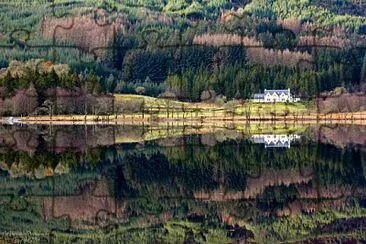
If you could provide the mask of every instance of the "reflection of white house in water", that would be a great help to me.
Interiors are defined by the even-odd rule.
[[[291,142],[300,139],[300,136],[296,134],[292,134],[288,135],[284,134],[277,135],[273,134],[258,134],[256,135],[252,135],[252,139],[254,143],[259,144],[265,144],[265,148],[290,148]]]
[[[265,89],[264,92],[265,93],[258,93],[253,95],[253,101],[256,102],[297,102],[301,100],[298,98],[293,97],[293,96],[290,91],[290,89],[280,90],[269,90]]]

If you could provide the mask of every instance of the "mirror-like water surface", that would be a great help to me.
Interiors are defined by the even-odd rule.
[[[156,242],[193,243],[228,243],[239,241],[268,243],[281,242],[364,240],[365,236],[363,229],[366,224],[366,127],[358,126],[252,125],[222,128],[185,126],[172,128],[169,124],[156,126],[3,126],[0,132],[0,231],[6,241],[26,240],[35,242],[86,241],[91,240],[103,242],[118,241],[126,243]]]

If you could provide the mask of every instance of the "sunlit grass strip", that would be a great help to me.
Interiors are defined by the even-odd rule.
[[[351,112],[324,114],[316,112],[315,105],[311,102],[307,104],[301,103],[254,103],[246,101],[230,101],[222,106],[212,103],[194,103],[137,95],[130,95],[119,94],[115,96],[115,107],[110,111],[116,111],[108,115],[93,115],[89,114],[85,115],[45,115],[29,116],[20,118],[22,122],[27,123],[63,122],[76,123],[120,123],[124,122],[133,123],[143,123],[181,121],[190,122],[194,121],[202,123],[219,123],[223,121],[243,122],[246,121],[279,121],[291,123],[293,122],[302,123],[306,121],[314,121],[317,123],[343,123],[366,124],[366,112]],[[3,118],[4,123],[8,118]]]

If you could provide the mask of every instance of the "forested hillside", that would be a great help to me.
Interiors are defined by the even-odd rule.
[[[24,61],[39,59],[49,60],[56,64],[67,64],[70,69],[68,75],[80,78],[79,84],[86,83],[86,77],[95,76],[99,91],[122,93],[140,93],[155,96],[168,94],[184,101],[200,101],[204,91],[212,91],[230,98],[249,98],[253,93],[268,89],[290,88],[297,96],[309,98],[341,86],[352,92],[366,91],[366,38],[366,6],[362,1],[340,0],[328,0],[324,1],[312,0],[254,0],[250,1],[226,0],[143,0],[103,1],[89,0],[65,1],[61,0],[49,1],[42,0],[30,1],[16,0],[14,1],[2,1],[0,11],[0,67],[7,68],[13,60]],[[31,86],[38,86],[32,82],[22,82],[21,89],[27,89]],[[0,80],[2,86],[6,85],[9,76]],[[12,89],[8,90],[6,96],[13,96]],[[19,74],[13,82],[23,79]],[[39,103],[45,102],[40,98]]]

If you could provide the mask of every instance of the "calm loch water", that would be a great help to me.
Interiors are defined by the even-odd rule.
[[[176,128],[165,126],[2,126],[0,133],[0,239],[11,242],[68,242],[109,243],[113,242],[132,243],[214,243],[252,242],[263,243],[286,242],[321,242],[365,241],[366,207],[366,128],[361,126],[344,126],[262,125],[222,128],[182,127]]]

